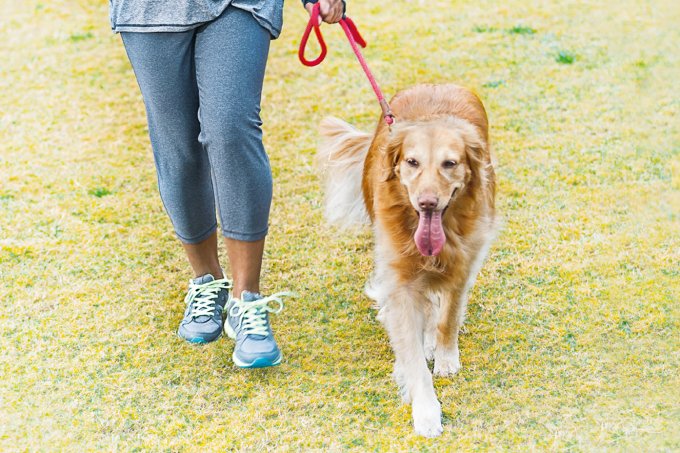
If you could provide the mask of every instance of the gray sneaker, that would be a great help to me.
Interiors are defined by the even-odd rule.
[[[275,341],[269,320],[269,313],[279,313],[283,308],[281,297],[290,295],[290,293],[279,293],[266,297],[246,291],[242,291],[241,299],[231,298],[227,307],[227,319],[225,323],[225,331],[230,338],[235,339],[236,343],[232,358],[236,365],[243,368],[257,368],[273,366],[280,364],[282,355]]]
[[[216,280],[211,274],[207,274],[190,281],[188,293],[185,298],[186,309],[178,330],[178,335],[189,342],[194,343],[206,343],[216,340],[222,332],[224,308],[228,300],[231,282],[225,278]]]

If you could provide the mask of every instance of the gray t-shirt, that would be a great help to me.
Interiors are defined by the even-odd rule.
[[[109,0],[111,24],[114,32],[178,32],[190,30],[219,17],[229,5],[250,12],[263,27],[269,31],[273,39],[277,38],[281,31],[283,19],[283,0]]]

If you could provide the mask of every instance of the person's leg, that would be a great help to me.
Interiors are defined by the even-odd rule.
[[[186,254],[194,273],[194,278],[208,274],[212,275],[216,279],[222,279],[224,276],[219,260],[218,255],[217,232],[215,231],[205,240],[196,244],[182,243]]]
[[[269,33],[248,13],[230,6],[219,18],[198,31],[196,41],[196,63],[200,100],[201,139],[211,160],[221,221],[234,282],[234,295],[227,306],[228,314],[224,327],[227,334],[237,340],[232,357],[237,366],[251,368],[277,365],[282,361],[282,355],[274,339],[268,316],[269,312],[279,312],[283,305],[281,299],[285,292],[265,297],[259,294],[260,274],[272,194],[272,178],[268,158],[263,147],[260,114],[260,100],[270,39]]]
[[[196,277],[191,281],[185,302],[186,309],[177,334],[189,342],[200,343],[212,341],[220,336],[223,326],[223,312],[227,302],[229,283],[223,276],[217,257],[216,223],[214,196],[209,159],[199,140],[200,126],[197,116],[199,107],[198,90],[195,74],[194,55],[195,31],[179,33],[123,33],[122,38],[144,99],[157,174],[160,194],[176,233],[183,245]]]
[[[210,158],[223,233],[225,237],[236,298],[243,291],[258,293],[265,236],[267,232],[269,211],[272,197],[272,176],[268,158],[263,146],[260,113],[260,102],[265,69],[271,36],[249,13],[230,6],[218,19],[200,28],[196,36],[196,51],[195,60],[200,102],[201,140]]]
[[[198,138],[200,131],[198,116],[199,102],[194,61],[194,31],[179,33],[121,33],[122,39],[142,93],[146,109],[150,136],[157,172],[160,196],[178,237],[181,241],[196,277],[209,273],[220,279],[222,274],[217,254],[215,207],[209,159]]]
[[[248,291],[252,293],[260,293],[260,278],[265,240],[264,238],[257,241],[241,241],[229,238],[225,238],[227,253],[229,258],[231,274],[234,284],[233,289],[233,293],[236,297],[240,297],[243,291]]]
[[[179,239],[185,244],[197,244],[209,238],[217,228],[213,190],[208,156],[198,140],[200,125],[198,118],[199,99],[194,63],[194,33],[190,31],[179,33],[120,33],[140,88],[146,109],[149,131],[158,178],[158,188],[164,205]]]

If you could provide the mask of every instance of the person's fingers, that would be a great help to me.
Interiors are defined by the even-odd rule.
[[[306,9],[310,15],[311,16],[314,6],[314,4],[312,3],[308,3],[304,5]],[[320,14],[319,21],[319,25],[322,21],[321,15]]]
[[[330,0],[319,0],[320,6],[320,15],[325,21],[331,10],[331,7]]]
[[[335,23],[341,20],[342,16],[342,6],[338,7],[336,3],[329,14],[328,18],[326,20],[331,23]]]
[[[335,23],[339,22],[342,18],[344,7],[342,0],[319,0],[320,6],[320,14],[324,21],[328,23]]]
[[[323,21],[331,24],[339,22],[342,18],[344,10],[344,6],[342,0],[319,0],[320,10],[320,22]],[[308,2],[305,7],[311,16],[314,4]]]

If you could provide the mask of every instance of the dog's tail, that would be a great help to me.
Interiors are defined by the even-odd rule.
[[[371,143],[371,134],[360,131],[349,124],[337,118],[329,117],[323,120],[320,126],[322,141],[318,150],[317,156],[325,182],[325,216],[327,221],[344,228],[357,224],[368,224],[370,220],[365,206],[362,191],[362,181],[364,162]]]

